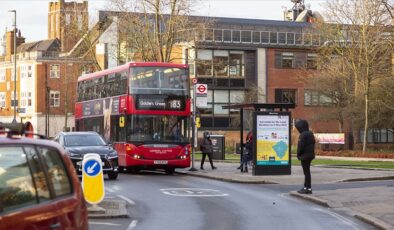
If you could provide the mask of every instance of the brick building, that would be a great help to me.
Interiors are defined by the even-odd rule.
[[[89,65],[90,61],[67,55],[81,37],[70,36],[71,33],[78,34],[85,33],[88,26],[87,17],[87,1],[81,3],[60,1],[49,3],[48,24],[48,39],[34,42],[25,43],[25,39],[21,35],[21,31],[17,29],[17,51],[15,56],[13,40],[15,34],[13,30],[7,31],[3,37],[2,50],[6,51],[0,54],[0,118],[2,122],[11,122],[14,117],[14,108],[17,108],[16,121],[30,122],[35,133],[53,136],[58,132],[65,129],[70,130],[74,128],[73,113],[74,109],[76,82],[78,77]],[[15,57],[17,73],[15,82],[13,77]],[[16,81],[16,99],[14,99],[14,85]]]

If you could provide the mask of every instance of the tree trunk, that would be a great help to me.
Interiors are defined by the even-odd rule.
[[[364,129],[363,146],[363,154],[365,154],[367,146],[368,134],[368,112],[369,106],[368,93],[365,93],[364,97],[365,103],[365,118]]]

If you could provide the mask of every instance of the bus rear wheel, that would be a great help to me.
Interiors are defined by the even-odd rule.
[[[167,175],[171,175],[174,174],[175,169],[173,168],[167,168],[166,167],[165,172]]]

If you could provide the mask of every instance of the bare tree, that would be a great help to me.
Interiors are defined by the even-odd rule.
[[[194,41],[198,32],[203,30],[205,23],[203,20],[191,20],[190,13],[193,1],[186,0],[110,0],[110,9],[116,11],[119,18],[118,23],[120,47],[121,55],[126,61],[130,59],[145,61],[172,62],[175,59],[181,59],[183,56],[176,52],[176,45],[184,41],[190,43]]]
[[[345,97],[345,104],[341,105],[352,109],[354,115],[363,115],[358,118],[353,116],[353,122],[359,120],[364,124],[354,123],[359,127],[363,126],[364,131],[363,148],[363,152],[366,152],[367,140],[367,133],[371,120],[376,119],[377,114],[371,114],[371,106],[376,102],[371,100],[379,90],[384,90],[384,88],[378,86],[383,82],[392,78],[390,58],[393,52],[393,36],[392,26],[386,26],[391,24],[391,18],[382,0],[331,0],[326,3],[325,19],[331,23],[319,24],[317,28],[321,34],[327,41],[320,51],[321,58],[326,61],[324,65],[319,66],[323,76],[338,80],[338,85],[344,85],[343,92]],[[333,96],[340,95],[341,87],[333,88],[331,84],[327,84],[328,87],[324,89]],[[358,107],[352,106],[361,101],[363,106]]]

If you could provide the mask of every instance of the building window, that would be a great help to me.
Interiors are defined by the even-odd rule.
[[[14,99],[15,97],[14,96],[14,92],[11,92],[11,106],[12,108],[17,107],[18,107],[18,99]]]
[[[293,68],[294,66],[293,67],[294,59],[294,54],[292,53],[288,53],[288,52],[286,53],[282,53],[282,58],[281,63],[282,61],[282,68]]]
[[[58,91],[50,91],[50,106],[53,107],[59,107],[60,105],[60,92]]]
[[[331,98],[314,90],[306,89],[304,91],[304,105],[307,106],[328,106],[333,104],[333,102]]]
[[[317,69],[317,54],[310,53],[308,54],[307,55],[307,69]]]
[[[77,17],[77,21],[78,29],[81,30],[82,30],[82,26],[83,18],[81,14],[80,13]]]
[[[214,54],[213,52],[214,58],[213,56],[214,75],[216,77],[228,77],[229,58],[229,54],[228,51],[224,50],[214,50]]]
[[[15,76],[14,74],[14,70],[12,67],[11,72],[11,81],[15,81],[16,74]]]
[[[242,51],[230,51],[229,61],[230,66],[229,67],[230,77],[244,77],[244,52]]]
[[[0,69],[0,82],[5,82],[6,78],[6,70],[4,69]]]
[[[30,66],[27,66],[27,77],[32,77],[32,66],[28,65]]]
[[[244,51],[213,50],[198,50],[197,53],[197,62],[196,60],[197,76],[201,83],[210,85],[208,87],[226,87],[224,88],[233,87],[245,87],[245,67],[245,63],[244,59],[245,55]]]
[[[71,21],[71,15],[70,14],[66,14],[65,17],[65,21],[66,25],[70,25]]]
[[[385,128],[381,129],[369,129],[368,131],[367,142],[370,143],[394,143],[394,129],[390,129]],[[364,139],[364,132],[362,129],[360,132],[360,139],[362,143]]]
[[[6,93],[4,92],[0,92],[0,108],[5,108],[6,104]]]
[[[60,78],[60,65],[58,64],[51,64],[50,67],[50,78]]]
[[[27,76],[27,66],[24,65],[20,67],[20,75],[21,79],[28,77]]]
[[[275,55],[275,67],[278,68],[282,69],[283,68],[293,68],[294,66],[294,54],[289,52],[276,52]]]
[[[197,53],[197,70],[197,75],[200,76],[212,76],[212,50],[198,50]]]
[[[275,103],[289,103],[296,104],[297,102],[297,90],[295,89],[275,89]]]
[[[20,102],[21,107],[25,107],[26,105],[25,92],[21,92],[20,98],[21,100],[21,104]]]
[[[208,84],[208,106],[204,108],[199,108],[198,110],[201,116],[201,127],[209,129],[213,128],[228,129],[234,129],[239,127],[239,121],[236,122],[236,117],[238,117],[239,111],[234,110],[224,109],[222,107],[230,104],[239,102],[244,100],[245,76],[245,51],[235,50],[222,50],[198,49],[196,56],[196,75],[199,80],[199,83]]]
[[[28,92],[27,101],[27,106],[32,106],[32,93],[30,92]]]

